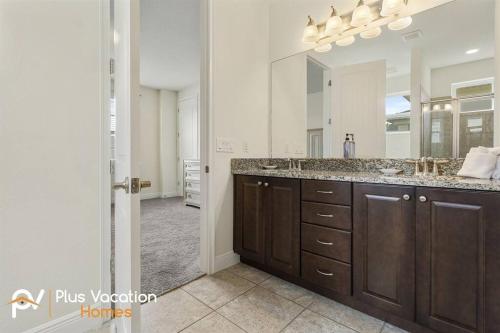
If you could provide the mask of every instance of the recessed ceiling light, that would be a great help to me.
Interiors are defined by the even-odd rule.
[[[480,51],[478,50],[480,49],[469,49],[471,50],[467,50],[466,53],[467,54],[469,55],[474,54]]]

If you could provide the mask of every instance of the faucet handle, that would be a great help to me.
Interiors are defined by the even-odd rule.
[[[302,171],[302,164],[300,164],[307,161],[303,159],[299,159],[301,160],[298,160],[298,170],[301,171]]]

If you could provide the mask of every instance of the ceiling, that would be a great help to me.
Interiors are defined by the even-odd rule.
[[[141,84],[153,88],[178,91],[200,81],[200,0],[141,0],[140,73]]]
[[[422,48],[426,63],[431,68],[437,68],[467,62],[494,57],[495,40],[494,31],[494,12],[495,0],[456,0],[443,5],[423,12],[413,16],[413,25],[401,31],[390,31],[384,26],[382,36],[367,41],[358,37],[355,43],[346,47],[334,46],[332,51],[326,54],[310,53],[317,59],[331,67],[335,67],[384,59],[387,60],[388,76],[398,76],[410,73],[410,54],[413,47]],[[417,30],[422,32],[421,37],[408,42],[403,41],[402,35]],[[471,49],[479,49],[478,53],[468,55],[464,52]]]

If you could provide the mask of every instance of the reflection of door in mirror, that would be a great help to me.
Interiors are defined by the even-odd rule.
[[[330,107],[329,103],[330,93],[330,81],[329,68],[309,56],[307,59],[307,147],[307,156],[313,158],[331,157],[331,134]]]
[[[307,157],[310,158],[322,158],[323,156],[323,129],[319,128],[320,129],[308,129],[308,152]]]

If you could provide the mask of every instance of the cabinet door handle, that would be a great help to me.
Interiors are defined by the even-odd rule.
[[[328,272],[324,272],[319,269],[316,269],[316,272],[321,275],[326,276],[332,276],[335,274]]]
[[[405,194],[404,193],[403,198],[405,201],[409,201],[411,198],[411,196],[407,194]]]
[[[269,186],[269,183],[265,182],[267,183],[264,183],[264,186],[267,187]]]
[[[318,190],[315,192],[322,194],[333,194],[333,191],[326,191]]]
[[[323,245],[331,246],[334,244],[331,242],[325,242],[321,241],[318,239],[317,238],[316,242]]]
[[[258,186],[261,186],[262,184],[261,180],[260,182],[259,180],[257,183]]]
[[[323,214],[317,213],[317,216],[321,217],[332,218],[333,218],[333,215],[331,214]]]
[[[419,201],[423,203],[427,202],[427,197],[424,196],[420,196],[419,199]]]

